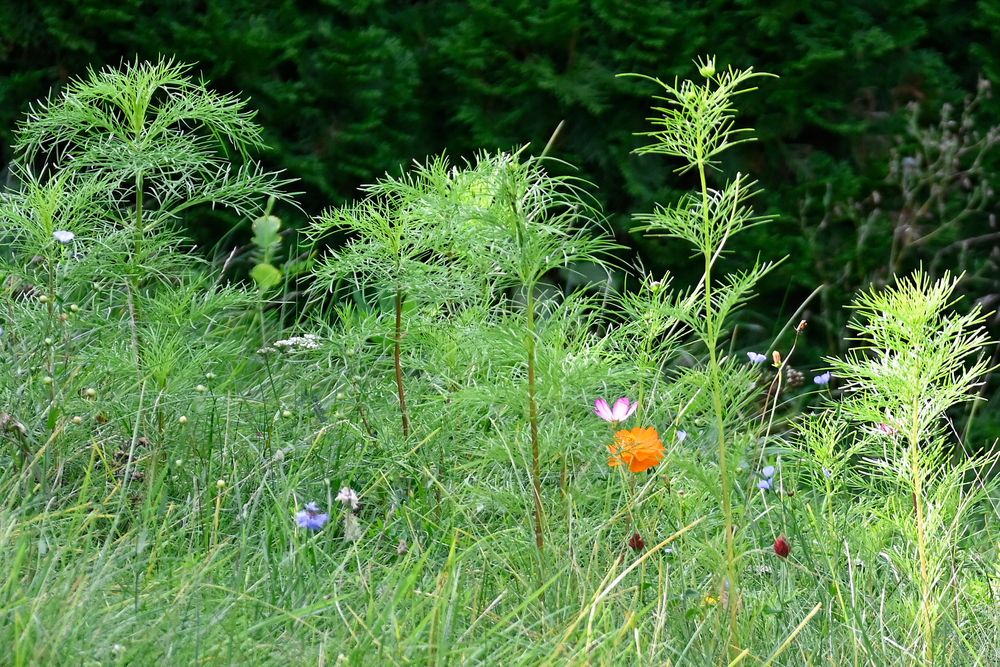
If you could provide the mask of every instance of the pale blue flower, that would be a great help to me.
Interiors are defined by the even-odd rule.
[[[766,355],[750,351],[752,352],[747,352],[747,356],[752,364],[761,364],[767,361]]]
[[[327,513],[322,513],[315,502],[310,502],[305,505],[304,509],[296,514],[296,521],[299,527],[315,531],[322,529],[328,520],[329,517]]]
[[[830,370],[824,373],[813,378],[814,384],[822,386],[827,385],[830,381],[832,376]]]
[[[62,244],[69,244],[75,239],[75,235],[72,231],[58,230],[53,232],[53,236],[56,241]]]
[[[773,478],[776,472],[775,466],[769,465],[760,470],[762,479],[758,482],[757,487],[762,490],[765,491],[771,490],[773,485]]]
[[[676,438],[679,444],[680,443],[682,442],[686,439],[687,435],[686,431],[682,430],[677,430],[676,434]]]

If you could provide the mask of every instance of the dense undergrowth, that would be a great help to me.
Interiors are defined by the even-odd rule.
[[[994,443],[969,443],[950,418],[973,400],[991,353],[979,312],[952,310],[957,277],[918,273],[856,296],[847,355],[805,375],[789,366],[796,349],[732,349],[732,331],[763,274],[782,271],[780,255],[737,266],[724,252],[732,235],[768,221],[752,211],[753,179],[719,171],[719,153],[751,136],[735,124],[733,100],[772,80],[704,60],[695,81],[660,82],[644,160],[668,159],[698,187],[641,218],[635,232],[687,241],[704,277],[688,287],[617,264],[615,243],[603,235],[590,184],[550,172],[543,152],[482,153],[466,163],[434,158],[368,186],[361,201],[316,216],[304,241],[292,243],[267,202],[288,197],[289,183],[252,162],[260,133],[243,101],[216,93],[170,61],[96,72],[33,110],[19,131],[18,185],[0,200],[3,285],[0,385],[0,634],[7,664],[778,664],[787,665],[996,664],[1000,582]],[[184,245],[175,224],[193,206],[227,206],[254,220],[254,246],[208,263]],[[613,267],[632,273],[623,292],[601,277]],[[808,324],[791,311],[784,333],[808,337]],[[238,261],[254,267],[245,282],[232,269]]]

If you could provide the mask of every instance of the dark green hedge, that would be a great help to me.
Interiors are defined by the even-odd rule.
[[[616,73],[639,72],[666,78],[693,74],[692,59],[701,54],[716,53],[720,64],[748,65],[782,75],[744,99],[743,119],[757,128],[760,141],[739,151],[725,167],[752,172],[767,191],[759,206],[779,219],[733,248],[737,255],[765,248],[768,257],[789,256],[748,326],[759,325],[762,339],[776,329],[776,314],[786,315],[821,282],[835,285],[809,312],[820,325],[828,315],[824,349],[840,347],[837,307],[853,289],[883,277],[893,241],[892,218],[905,204],[882,184],[910,102],[921,105],[923,121],[932,122],[943,102],[957,103],[976,87],[979,74],[995,81],[1000,74],[1000,1],[851,0],[807,2],[672,2],[491,0],[408,2],[189,0],[155,3],[137,0],[65,0],[45,2],[7,0],[0,9],[0,160],[9,159],[11,130],[30,102],[89,67],[166,54],[195,63],[215,87],[248,93],[272,148],[265,161],[302,180],[304,210],[311,211],[352,198],[358,185],[414,159],[447,150],[453,157],[531,142],[539,151],[561,119],[567,121],[554,152],[600,187],[599,195],[619,237],[635,247],[646,266],[686,274],[687,249],[675,245],[642,243],[628,235],[631,212],[645,211],[687,185],[663,159],[630,155],[645,124],[652,84]],[[980,297],[998,292],[991,242],[972,244],[959,264],[975,273],[968,290]],[[955,229],[894,267],[902,270],[930,259],[949,243],[992,232],[987,210],[971,215]],[[885,217],[860,246],[856,236],[867,197],[880,188]],[[214,214],[187,221],[202,241],[217,237],[232,221]],[[1000,104],[989,99],[979,108],[982,128],[1000,122]],[[933,216],[917,221],[923,231],[937,223]],[[987,173],[995,180],[995,157]]]

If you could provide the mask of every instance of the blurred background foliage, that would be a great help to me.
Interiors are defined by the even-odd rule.
[[[193,63],[214,88],[249,94],[270,147],[263,162],[301,180],[301,209],[311,214],[357,197],[359,185],[425,156],[446,151],[454,159],[530,143],[539,152],[562,119],[565,123],[552,152],[592,182],[617,237],[649,271],[676,273],[682,284],[701,274],[688,249],[672,241],[641,241],[631,235],[632,215],[671,201],[691,183],[672,173],[670,161],[631,154],[644,141],[633,134],[646,130],[653,83],[616,74],[634,72],[669,79],[693,74],[693,58],[714,52],[720,65],[748,66],[781,75],[741,102],[741,123],[756,128],[759,141],[732,152],[723,171],[747,171],[760,181],[759,209],[776,220],[743,236],[732,249],[734,261],[788,256],[784,266],[765,282],[755,308],[740,329],[738,344],[764,348],[807,299],[802,315],[811,322],[807,362],[844,351],[845,304],[856,290],[922,264],[933,272],[965,271],[966,306],[978,302],[991,310],[1000,305],[1000,226],[996,223],[1000,105],[989,87],[1000,75],[1000,0],[950,1],[903,0],[644,2],[605,0],[338,1],[136,0],[8,0],[0,5],[0,169],[9,160],[12,131],[34,101],[92,67],[168,55]],[[238,239],[250,240],[249,222],[202,210],[184,222],[195,239],[209,247],[238,224]],[[288,226],[302,226],[304,213],[278,210]]]

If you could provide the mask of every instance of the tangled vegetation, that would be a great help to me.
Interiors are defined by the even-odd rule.
[[[253,161],[262,134],[245,102],[192,78],[189,68],[166,60],[95,71],[33,109],[17,132],[16,186],[0,194],[0,466],[0,651],[8,664],[323,664],[988,665],[997,663],[1000,583],[996,443],[969,441],[975,403],[993,351],[979,308],[954,308],[960,277],[921,270],[856,294],[845,353],[804,374],[790,365],[810,325],[794,310],[776,339],[737,349],[734,331],[759,282],[784,270],[772,246],[752,265],[729,253],[731,238],[770,222],[754,210],[754,178],[729,171],[719,155],[753,136],[737,122],[735,103],[779,81],[749,69],[722,68],[706,57],[691,80],[642,79],[658,92],[641,160],[665,160],[693,190],[638,217],[634,233],[684,242],[702,277],[690,286],[622,263],[619,246],[603,228],[594,188],[543,151],[482,152],[465,163],[435,156],[367,186],[360,200],[315,215],[302,240],[285,234],[273,206],[294,201],[293,182]],[[225,207],[252,221],[253,245],[207,260],[191,248],[179,224],[195,207]],[[609,278],[612,269],[629,273],[624,288]],[[246,278],[232,268],[238,260],[253,265]]]

